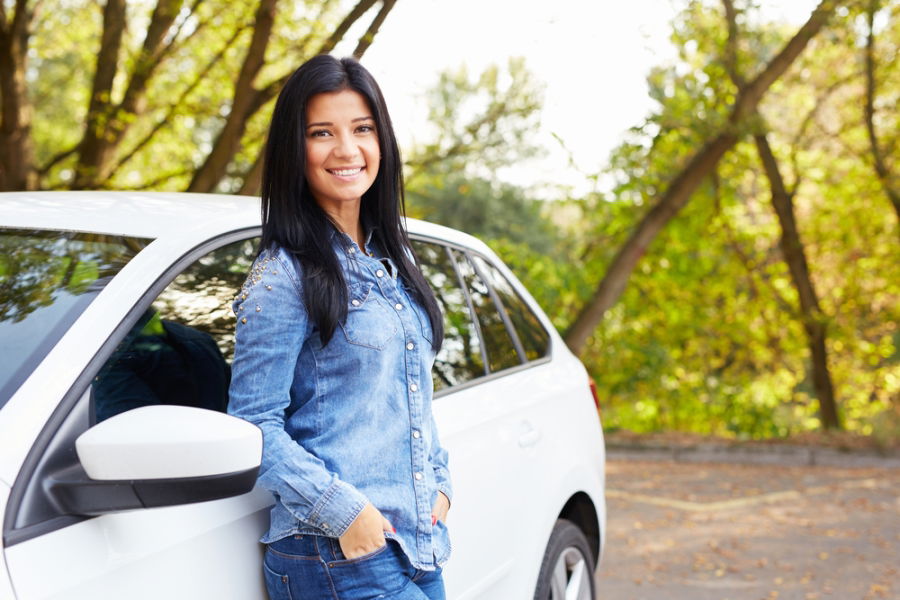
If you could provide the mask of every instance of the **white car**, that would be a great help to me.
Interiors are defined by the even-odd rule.
[[[221,195],[109,192],[19,192],[0,194],[0,470],[0,512],[3,518],[0,600],[265,599],[260,536],[266,528],[271,495],[253,487],[262,449],[258,428],[224,414],[235,324],[229,306],[254,258],[259,231],[259,199]],[[484,243],[458,231],[409,219],[408,228],[423,269],[445,311],[446,339],[435,364],[435,416],[449,456],[455,494],[449,520],[454,553],[444,569],[448,599],[591,599],[605,532],[604,447],[596,400],[589,377],[525,289]]]

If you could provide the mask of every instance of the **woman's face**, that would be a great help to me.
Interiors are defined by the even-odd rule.
[[[329,214],[348,208],[347,203],[359,203],[362,195],[371,187],[378,173],[380,157],[379,142],[374,117],[363,96],[354,90],[347,90],[317,94],[310,99],[307,106],[305,139],[306,149],[305,175],[313,196],[322,208]]]

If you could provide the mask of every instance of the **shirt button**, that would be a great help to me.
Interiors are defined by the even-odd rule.
[[[376,276],[380,278],[384,276],[384,271],[380,269],[376,271]]]
[[[351,247],[348,249],[348,253],[352,254],[356,252],[355,248]]]
[[[414,475],[415,479],[417,480],[421,480],[423,476],[424,475],[420,472],[416,472]]]
[[[360,305],[360,301],[356,299],[355,299],[351,301],[351,304],[354,306],[358,306]]]
[[[395,309],[398,310],[398,311],[403,309],[403,305],[399,303],[395,304]]]
[[[407,350],[413,350],[415,347],[413,343],[411,342],[409,342],[406,346]]]
[[[412,436],[417,439],[420,438],[421,435],[419,431],[417,430],[413,430]]]
[[[320,524],[321,529],[326,530],[329,528],[329,524],[324,522]]]
[[[409,386],[409,387],[412,392],[416,392],[418,390],[418,386],[414,383]]]

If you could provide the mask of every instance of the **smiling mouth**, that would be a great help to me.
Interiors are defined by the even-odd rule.
[[[363,169],[363,167],[354,167],[356,168],[336,169],[325,169],[331,174],[343,177],[350,177],[359,174]]]

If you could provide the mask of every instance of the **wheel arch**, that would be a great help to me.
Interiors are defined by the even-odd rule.
[[[579,491],[568,499],[557,518],[568,520],[580,528],[587,539],[593,556],[594,564],[598,566],[601,555],[601,534],[598,514],[594,503],[587,493]]]

